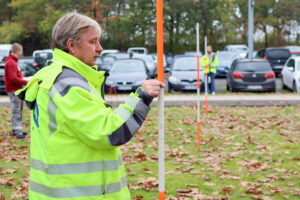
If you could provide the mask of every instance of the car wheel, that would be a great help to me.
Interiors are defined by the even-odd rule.
[[[172,86],[169,85],[168,88],[168,92],[170,93],[174,93],[174,88],[173,90]]]
[[[274,87],[274,88],[269,91],[275,93],[276,93],[276,87]]]
[[[283,77],[281,77],[281,83],[282,89],[287,89],[287,86],[284,84]]]
[[[297,90],[296,83],[297,82],[293,81],[293,92],[295,93],[299,92]]]
[[[226,85],[226,90],[229,91],[230,89],[227,83]]]
[[[236,90],[231,86],[229,86],[230,93],[231,92],[236,92]]]

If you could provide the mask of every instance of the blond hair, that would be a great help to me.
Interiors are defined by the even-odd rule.
[[[12,46],[11,51],[12,53],[16,53],[18,50],[22,50],[23,48],[21,44],[17,43],[13,43]]]
[[[57,21],[53,29],[52,34],[51,49],[58,48],[67,51],[68,49],[66,43],[69,38],[73,39],[75,43],[79,43],[80,41],[80,37],[83,32],[89,28],[94,28],[96,32],[100,39],[101,31],[101,27],[96,21],[89,17],[78,13],[72,12],[73,13],[68,13],[66,14]]]

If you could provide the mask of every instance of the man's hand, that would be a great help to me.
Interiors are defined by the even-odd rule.
[[[156,97],[158,96],[160,92],[160,88],[165,88],[165,84],[164,84],[157,80],[151,79],[153,80],[145,80],[142,84],[142,88],[144,91],[145,92],[149,95],[155,98]]]

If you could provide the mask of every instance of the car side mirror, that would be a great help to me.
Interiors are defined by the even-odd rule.
[[[288,67],[288,71],[294,72],[292,71],[294,71],[294,67]]]

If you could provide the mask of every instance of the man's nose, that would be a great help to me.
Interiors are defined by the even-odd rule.
[[[97,52],[99,53],[103,51],[103,49],[100,43],[101,42],[97,42],[96,49]]]

